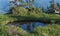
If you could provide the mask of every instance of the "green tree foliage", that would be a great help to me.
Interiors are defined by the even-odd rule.
[[[27,14],[27,9],[26,9],[22,7],[13,7],[11,10],[10,8],[11,12],[9,13],[13,13],[12,14],[17,16],[18,15],[22,16]]]
[[[54,13],[54,10],[55,0],[51,0],[50,3],[50,7],[48,9],[49,14],[50,13]]]
[[[57,4],[57,5],[60,9],[60,4],[58,3]]]
[[[24,0],[26,1],[21,0],[16,0],[14,1],[10,1],[10,3],[15,4],[13,5],[21,7],[24,6],[29,6],[27,7],[33,6],[30,4],[34,4],[34,1],[36,0]],[[25,2],[27,3],[22,3],[24,2],[27,1]],[[11,4],[10,6],[12,6]],[[18,2],[18,3],[17,4],[17,2]],[[21,4],[20,5],[20,3],[21,3]]]
[[[38,15],[43,12],[40,8],[31,7],[29,8],[18,7],[14,7],[10,9],[10,13],[12,13],[14,15],[21,15],[19,16],[26,15],[31,15],[38,14]]]
[[[50,6],[48,7],[48,11],[47,12],[51,13],[55,13],[55,10],[59,10],[60,9],[59,4],[60,3],[56,3],[55,0],[51,0],[50,2]]]

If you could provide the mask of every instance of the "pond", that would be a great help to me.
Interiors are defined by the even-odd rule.
[[[9,26],[12,25],[19,27],[20,27],[25,30],[29,32],[32,32],[32,30],[35,30],[33,29],[39,26],[46,26],[48,25],[40,22],[19,22],[21,23],[16,23],[8,24]]]

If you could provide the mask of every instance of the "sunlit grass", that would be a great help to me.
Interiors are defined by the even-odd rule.
[[[7,26],[8,25],[0,25],[0,36],[23,36],[27,35],[28,32],[25,31],[21,28],[11,25]]]
[[[11,17],[8,15],[0,15],[0,24],[7,24],[8,22],[12,22],[17,19]]]
[[[35,36],[60,36],[60,25],[58,24],[51,24],[53,25],[43,26],[45,27],[40,27],[40,26],[34,29],[33,32]]]
[[[32,13],[34,12],[30,12],[30,15],[26,14],[22,16],[21,15],[23,14],[18,15],[17,13],[18,16],[11,14],[2,15],[1,13],[0,18],[0,24],[7,24],[8,22],[12,22],[16,20],[40,20],[45,21],[49,21],[49,20],[54,23],[57,21],[58,23],[60,20],[60,15],[56,14],[47,14],[43,12],[35,13],[36,12]]]
[[[37,27],[30,33],[22,29],[22,28],[11,25],[0,25],[0,36],[10,36],[8,35],[13,36],[60,36],[60,24],[51,24],[53,25],[49,24],[48,26],[39,26]]]

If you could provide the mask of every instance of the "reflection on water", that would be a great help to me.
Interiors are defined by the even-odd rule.
[[[14,25],[18,27],[21,27],[25,30],[30,32],[35,28],[39,26],[46,26],[48,24],[44,24],[39,22],[21,22],[17,23],[19,22],[15,23],[17,22],[11,24]],[[10,24],[9,23],[9,25],[10,25]]]
[[[29,26],[26,24],[24,24],[21,26],[23,29],[31,32],[33,29],[39,26],[46,26],[48,24],[44,24],[39,22],[31,22]],[[30,31],[29,28],[28,27],[30,26]]]

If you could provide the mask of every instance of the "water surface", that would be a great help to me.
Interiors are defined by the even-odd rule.
[[[26,31],[29,31],[30,32],[34,30],[34,28],[36,28],[40,26],[44,26],[43,27],[48,25],[40,22],[19,22],[21,23],[17,23],[7,24],[10,25],[8,26],[13,25],[17,27],[20,27]]]

